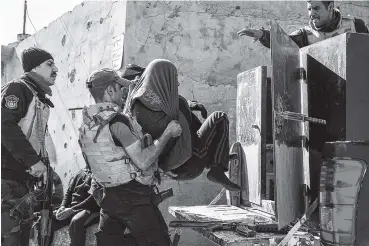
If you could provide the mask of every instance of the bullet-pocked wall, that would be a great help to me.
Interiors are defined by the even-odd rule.
[[[15,53],[10,56],[2,57],[2,68],[6,68],[1,78],[9,80],[18,76],[22,73],[19,59],[21,51],[28,47],[36,45],[51,52],[59,69],[58,76],[54,87],[52,100],[56,106],[51,112],[49,127],[54,147],[49,149],[56,172],[61,176],[65,189],[70,178],[85,165],[77,142],[79,126],[81,122],[80,108],[92,102],[85,85],[86,78],[90,72],[99,68],[117,66],[121,55],[123,55],[123,64],[134,63],[145,66],[154,58],[164,58],[173,61],[178,68],[180,87],[179,93],[189,99],[194,99],[204,104],[210,113],[216,110],[222,110],[228,114],[230,122],[230,143],[235,142],[236,80],[237,74],[257,66],[270,64],[270,54],[267,48],[247,37],[238,37],[237,31],[244,27],[269,28],[270,20],[276,20],[288,34],[306,24],[308,20],[305,1],[248,2],[226,1],[222,2],[190,1],[136,1],[115,1],[87,1],[52,22],[46,27],[18,44],[15,49]],[[160,207],[167,221],[174,219],[167,212],[168,206],[193,205],[207,205],[222,188],[211,183],[203,175],[193,181],[177,183],[172,181],[164,181],[162,188],[173,187],[175,196],[162,203]],[[336,2],[343,14],[349,14],[363,19],[369,24],[369,2]],[[190,230],[183,230],[180,245],[214,245]],[[124,51],[119,52],[120,40],[124,37]],[[64,238],[54,245],[67,245],[68,240]]]
[[[123,34],[125,30],[126,3],[122,2],[95,2],[84,2],[52,22],[36,33],[18,44],[15,48],[15,53],[12,57],[12,63],[4,65],[9,67],[18,62],[23,49],[33,46],[38,46],[52,53],[55,63],[59,70],[55,86],[52,87],[52,100],[55,106],[51,112],[49,124],[49,132],[53,142],[54,148],[50,144],[49,154],[56,171],[62,179],[65,189],[68,184],[69,179],[81,168],[85,166],[78,143],[78,128],[81,123],[81,109],[85,104],[90,104],[92,100],[86,87],[85,82],[90,72],[99,68],[112,67],[112,52],[114,44],[114,38]],[[18,77],[22,72],[21,66],[18,65],[11,76],[5,77],[9,79]]]

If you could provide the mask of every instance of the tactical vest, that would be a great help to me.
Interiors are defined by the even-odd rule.
[[[17,82],[24,84],[33,94],[33,98],[28,108],[27,114],[22,118],[18,124],[35,151],[39,154],[45,150],[45,146],[44,145],[45,141],[45,137],[48,119],[49,119],[50,109],[48,105],[40,101],[35,90],[20,78]],[[4,92],[6,87],[5,86],[3,90]]]
[[[341,19],[338,26],[334,31],[330,32],[324,32],[315,30],[310,26],[305,26],[304,28],[306,32],[309,46],[310,45],[318,42],[332,37],[337,36],[344,33],[349,32],[355,33],[356,32],[355,23],[355,19],[350,17],[342,17],[341,15]]]
[[[90,107],[83,110],[84,123],[80,129],[79,141],[84,158],[89,165],[92,173],[97,182],[106,187],[112,187],[124,184],[134,179],[145,185],[150,185],[155,184],[156,180],[154,176],[154,171],[158,168],[154,165],[144,171],[137,168],[123,148],[115,145],[114,141],[111,134],[109,123],[119,112],[120,108],[116,105],[109,103],[101,103],[99,104],[90,106]],[[127,132],[127,134],[132,134],[131,132]]]

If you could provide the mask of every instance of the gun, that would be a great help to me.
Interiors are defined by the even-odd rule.
[[[163,201],[173,196],[173,192],[172,188],[169,188],[160,192],[158,191],[154,199],[154,203],[157,205],[158,205]],[[147,133],[146,133],[143,138],[142,144],[142,148],[146,148],[154,143],[151,135]],[[158,181],[159,186],[161,183],[161,179],[159,170],[155,170],[154,174],[155,177]]]
[[[40,240],[40,246],[49,246],[51,237],[51,228],[53,212],[52,207],[52,189],[53,185],[51,168],[49,160],[46,153],[45,157],[42,157],[41,160],[43,162],[47,169],[46,173],[46,177],[42,177],[38,184],[39,188],[45,190],[44,196],[45,196],[41,203],[40,220],[40,228],[39,232]]]

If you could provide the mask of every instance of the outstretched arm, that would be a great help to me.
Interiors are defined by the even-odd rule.
[[[239,36],[246,36],[253,37],[255,41],[259,40],[262,45],[268,48],[270,48],[270,31],[263,28],[261,29],[257,29],[245,28],[241,30],[238,33]],[[303,28],[299,28],[301,29],[295,31],[290,34],[289,35],[289,36],[300,48],[308,45],[306,38],[308,38],[304,34]]]

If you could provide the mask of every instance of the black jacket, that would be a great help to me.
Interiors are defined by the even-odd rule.
[[[98,212],[99,208],[97,204],[92,195],[88,193],[91,187],[91,180],[92,182],[91,172],[87,169],[83,169],[77,173],[71,180],[69,184],[68,188],[64,196],[61,206],[68,208],[72,208],[75,210],[81,209],[85,210],[89,210],[93,212]]]
[[[22,80],[32,87],[38,94],[39,100],[53,108],[53,105],[49,99],[47,99],[45,95],[32,79],[26,76],[20,77],[22,78],[11,81],[9,85],[2,88],[1,117],[1,157],[2,179],[15,180],[23,181],[27,177],[27,173],[25,171],[40,160],[39,154],[35,151],[18,124],[22,118],[26,116],[30,104],[33,98],[33,93],[23,84],[18,80]],[[9,98],[13,100],[13,105],[9,104]],[[14,103],[15,98],[16,103]]]

